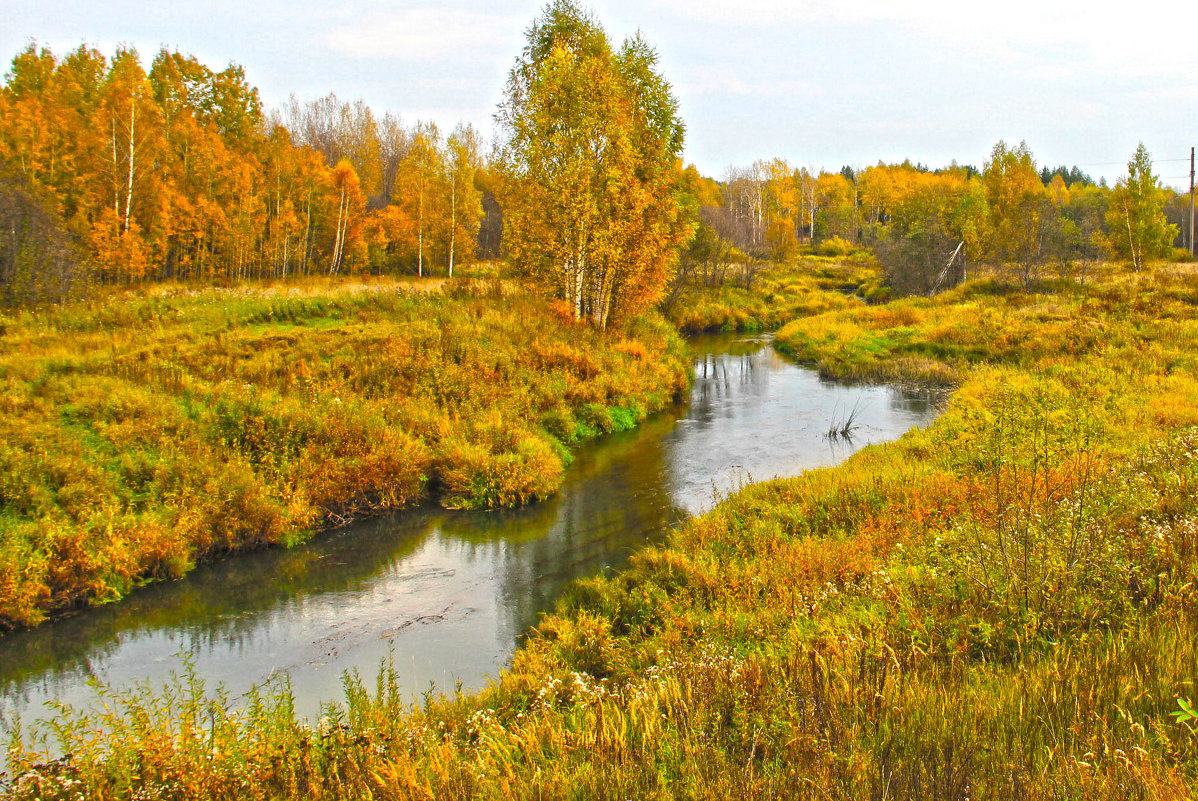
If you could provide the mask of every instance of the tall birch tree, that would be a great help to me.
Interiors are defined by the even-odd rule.
[[[571,0],[554,0],[529,29],[527,45],[510,74],[505,99],[496,115],[502,138],[498,154],[505,219],[505,239],[514,262],[549,286],[570,308],[576,319],[588,319],[602,329],[611,319],[633,315],[660,299],[676,268],[678,251],[692,229],[681,213],[677,185],[684,130],[670,86],[658,72],[656,52],[638,35],[614,52],[600,24]]]
[[[439,225],[439,208],[441,201],[440,185],[443,181],[444,159],[440,133],[436,125],[430,122],[418,122],[411,133],[407,155],[398,163],[392,200],[415,224],[417,271],[419,276],[424,276],[426,254],[431,240]]]
[[[475,187],[475,176],[480,164],[480,140],[474,128],[468,124],[459,124],[447,139],[446,154],[446,166],[449,195],[448,240],[448,276],[452,277],[456,257],[461,248],[476,241],[482,216],[482,193]]]
[[[1153,171],[1151,156],[1141,142],[1128,163],[1128,175],[1120,179],[1112,191],[1106,217],[1109,232],[1109,249],[1114,255],[1131,260],[1136,271],[1142,268],[1146,260],[1161,257],[1168,253],[1177,234],[1177,226],[1168,224],[1164,212],[1166,195]]]

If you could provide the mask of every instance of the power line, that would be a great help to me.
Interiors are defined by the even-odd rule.
[[[1094,163],[1078,163],[1072,166],[1083,167],[1114,166],[1126,166],[1128,162],[1126,159],[1121,161]],[[1152,159],[1153,164],[1182,162],[1189,162],[1189,157],[1184,158],[1168,159]]]

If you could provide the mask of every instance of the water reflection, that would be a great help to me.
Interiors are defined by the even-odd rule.
[[[159,684],[180,666],[179,653],[191,654],[199,674],[211,684],[222,683],[235,695],[286,670],[302,712],[314,715],[321,700],[339,699],[341,672],[355,667],[368,677],[392,653],[406,693],[413,698],[431,685],[450,691],[458,680],[468,689],[481,686],[507,662],[520,635],[550,609],[565,586],[580,577],[623,566],[633,549],[660,539],[687,514],[699,513],[739,484],[835,463],[869,442],[891,439],[932,419],[935,411],[927,398],[885,387],[847,387],[824,381],[778,356],[762,339],[717,339],[698,341],[691,405],[648,422],[638,430],[580,450],[559,496],[525,509],[486,513],[452,513],[426,509],[363,523],[290,551],[268,550],[201,567],[184,579],[145,588],[120,603],[82,612],[29,631],[0,636],[0,716],[30,719],[51,699],[82,706],[92,700],[89,678],[123,687],[139,680]],[[836,413],[857,404],[860,427],[851,443],[824,436]]]

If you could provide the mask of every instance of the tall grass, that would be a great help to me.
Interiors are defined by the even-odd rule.
[[[558,488],[571,444],[635,422],[673,402],[686,386],[688,368],[681,344],[664,322],[649,317],[610,337],[574,324],[515,285],[458,283],[432,293],[381,280],[369,285],[302,283],[269,288],[155,289],[8,319],[0,333],[0,625],[32,624],[65,605],[116,599],[146,579],[179,575],[207,556],[265,544],[298,542],[318,528],[340,525],[360,515],[432,499],[448,507],[512,506],[546,497]]]
[[[285,688],[238,709],[186,676],[174,689],[111,699],[112,721],[64,713],[48,730],[71,758],[51,763],[28,732],[14,750],[13,797],[182,798],[611,798],[1010,799],[1193,798],[1198,790],[1198,731],[1169,713],[1198,694],[1198,388],[1191,360],[1198,327],[1198,278],[1115,274],[1031,296],[983,282],[940,298],[839,312],[798,322],[785,336],[802,357],[846,375],[871,376],[881,367],[923,376],[922,362],[888,368],[905,358],[931,359],[953,375],[957,392],[937,423],[889,445],[866,448],[841,467],[748,487],[677,531],[666,545],[639,553],[624,573],[578,584],[516,654],[512,667],[484,693],[404,703],[385,665],[372,689],[350,677],[345,700],[311,729],[293,715]],[[885,361],[863,343],[888,342]]]

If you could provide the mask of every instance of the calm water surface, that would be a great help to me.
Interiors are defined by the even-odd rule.
[[[355,668],[372,680],[382,660],[392,655],[404,690],[413,700],[430,687],[451,692],[458,681],[467,690],[481,687],[508,662],[519,639],[574,579],[622,567],[632,551],[648,542],[660,542],[682,518],[708,510],[716,499],[742,484],[838,463],[866,444],[895,439],[910,428],[928,425],[938,412],[929,396],[888,387],[847,386],[825,381],[779,356],[764,338],[695,340],[695,381],[689,404],[626,433],[582,449],[555,499],[525,509],[497,512],[409,511],[322,536],[305,547],[244,555],[202,567],[181,580],[149,586],[123,601],[0,638],[0,728],[41,717],[52,700],[85,707],[94,701],[93,680],[118,688],[146,682],[157,687],[181,669],[185,653],[210,688],[219,683],[235,696],[286,671],[301,713],[314,716],[323,702],[340,700],[342,672]],[[828,440],[828,425],[856,408],[859,426],[851,442]]]

